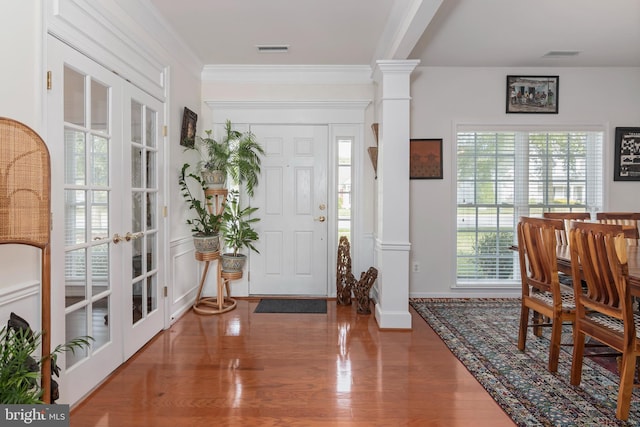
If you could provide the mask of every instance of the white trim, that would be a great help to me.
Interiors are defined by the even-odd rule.
[[[204,82],[222,82],[284,84],[372,84],[372,71],[370,65],[244,65],[223,64],[219,65],[204,65],[200,80]]]
[[[0,307],[34,296],[38,296],[40,291],[40,281],[31,281],[29,282],[23,283],[0,288]]]
[[[286,123],[291,124],[364,124],[365,118],[364,111],[372,100],[333,100],[279,101],[257,100],[241,101],[225,100],[205,100],[204,103],[213,111],[213,119],[209,126],[218,123],[224,123],[227,119],[237,125],[245,123],[260,124]]]

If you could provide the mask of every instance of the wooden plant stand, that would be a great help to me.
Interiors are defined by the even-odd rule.
[[[201,314],[220,314],[234,309],[237,304],[235,300],[230,297],[230,290],[229,281],[242,278],[242,272],[234,273],[223,272],[220,260],[220,251],[214,252],[196,252],[195,255],[196,260],[205,262],[204,268],[193,308],[194,312]],[[205,193],[208,199],[207,204],[210,211],[214,208],[219,215],[223,212],[228,191],[225,189],[208,189]],[[216,296],[201,296],[208,273],[211,261],[217,261],[217,292]]]

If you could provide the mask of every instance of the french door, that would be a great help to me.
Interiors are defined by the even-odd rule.
[[[261,237],[257,245],[261,253],[250,253],[250,271],[249,292],[253,295],[265,294],[280,295],[326,296],[328,291],[327,280],[327,236],[329,211],[327,204],[328,127],[324,125],[252,125],[251,129],[265,149],[260,180],[260,184],[256,187],[252,205],[259,208],[257,214],[261,220],[254,225]]]
[[[161,201],[161,184],[163,104],[62,42],[50,37],[48,47],[52,85],[48,93],[48,140],[52,161],[52,203],[53,217],[52,250],[56,259],[52,262],[52,276],[57,284],[52,294],[54,327],[64,326],[64,333],[57,336],[60,342],[84,335],[93,336],[92,346],[86,351],[65,354],[60,399],[67,403],[74,403],[99,383],[164,327],[164,306],[159,300],[163,272],[157,261],[162,258],[162,231],[158,214]]]

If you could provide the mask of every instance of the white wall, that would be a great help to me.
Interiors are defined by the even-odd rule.
[[[40,1],[9,0],[2,3],[2,12],[0,16],[0,55],[2,62],[0,69],[0,116],[18,120],[42,135],[43,124],[42,109],[42,94],[44,78],[42,62],[42,43],[43,39]],[[40,326],[39,306],[39,294],[33,291],[34,284],[40,284],[40,250],[22,245],[0,245],[0,325],[5,325],[11,310],[23,315],[34,329]]]
[[[620,211],[640,211],[640,182],[613,182],[612,157],[615,127],[640,125],[640,68],[560,68],[538,69],[502,68],[418,67],[412,76],[411,138],[443,138],[444,180],[411,180],[411,260],[419,262],[421,271],[410,275],[410,295],[414,297],[439,296],[474,296],[469,290],[451,289],[455,282],[455,167],[454,163],[455,125],[461,124],[585,124],[605,126],[608,130],[605,136],[605,209]],[[559,114],[505,114],[506,78],[507,74],[532,75],[559,75]],[[497,291],[487,290],[475,295],[499,295]]]

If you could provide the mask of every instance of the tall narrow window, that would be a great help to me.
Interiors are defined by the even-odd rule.
[[[515,243],[515,226],[520,216],[541,216],[544,211],[556,211],[595,212],[602,207],[602,149],[603,131],[479,131],[471,129],[457,132],[457,281],[459,285],[510,284],[517,280],[517,254],[509,248]]]
[[[339,137],[338,140],[338,236],[346,236],[351,242],[352,209],[351,205],[352,197],[352,153],[353,139]]]

